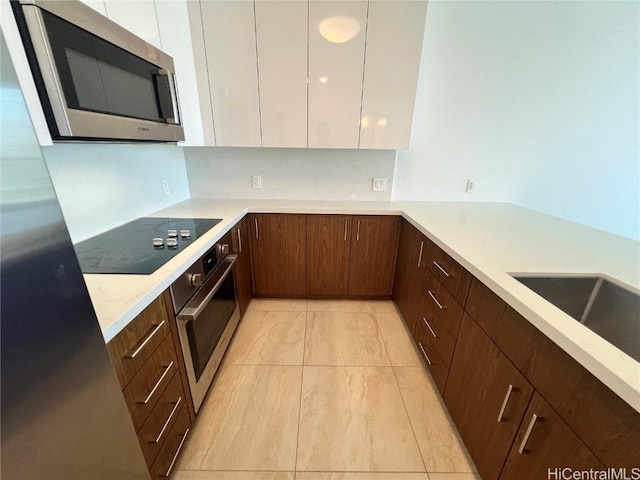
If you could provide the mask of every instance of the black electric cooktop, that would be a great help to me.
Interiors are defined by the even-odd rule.
[[[169,218],[145,217],[136,220],[74,245],[75,250],[83,273],[116,274],[151,274],[169,260],[189,246],[195,240],[221,221],[221,219]]]

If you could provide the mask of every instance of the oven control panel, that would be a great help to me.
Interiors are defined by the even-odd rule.
[[[203,271],[205,277],[214,269],[217,264],[217,245],[205,254],[201,259]]]

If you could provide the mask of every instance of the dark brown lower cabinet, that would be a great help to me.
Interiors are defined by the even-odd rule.
[[[351,249],[351,231],[352,227],[351,216],[347,215],[307,215],[306,248],[306,259],[307,263],[306,276],[306,295],[312,297],[346,296],[348,291],[349,275],[349,264]]]
[[[144,457],[154,480],[170,476],[179,454],[182,441],[195,419],[195,415],[179,346],[169,292],[165,291],[106,345],[122,386],[123,392]]]
[[[399,220],[397,216],[352,216],[351,252],[350,257],[348,295],[359,297],[390,297],[392,293],[399,231]]]
[[[241,316],[245,313],[252,296],[251,261],[249,248],[250,244],[248,222],[247,216],[245,217],[232,228],[232,235],[233,241],[232,252],[238,256],[235,268],[235,279],[238,303]]]
[[[393,290],[393,298],[410,332],[414,331],[422,290],[422,283],[424,275],[428,248],[430,242],[406,220],[402,219],[400,232]]]
[[[253,275],[253,291],[256,296],[290,297],[300,297],[305,295],[306,267],[306,215],[290,214],[253,214],[248,216],[251,242],[251,260]]]
[[[571,478],[562,476],[560,472],[565,468],[573,470],[605,470],[603,465],[541,396],[536,392],[526,413],[501,475],[501,480],[536,480],[550,478]]]
[[[483,480],[497,480],[533,392],[533,388],[522,375],[469,316],[465,314],[461,326],[444,396],[445,402],[462,438],[470,453]]]
[[[598,379],[478,280],[474,279],[467,299],[466,310],[501,350],[528,380],[565,422],[605,466],[614,468],[627,467],[628,471],[640,464],[640,414]]]

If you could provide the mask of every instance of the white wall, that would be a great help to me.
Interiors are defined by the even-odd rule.
[[[71,237],[75,243],[142,216],[189,198],[189,193],[183,151],[181,147],[161,144],[100,144],[75,143],[56,145],[42,149]],[[162,179],[168,179],[170,186],[170,195],[163,194]]]
[[[429,3],[411,146],[408,151],[398,152],[393,199],[428,200],[508,201],[635,239],[640,236],[639,99],[638,2],[450,2],[433,0]],[[478,192],[470,195],[464,192],[467,179],[477,180]]]
[[[395,151],[363,150],[339,150],[260,148],[184,148],[191,196],[205,198],[256,198],[324,200],[369,200],[386,201],[390,200],[395,158]],[[372,192],[373,177],[387,177],[389,187],[386,192]],[[262,189],[252,189],[251,175],[262,175]]]

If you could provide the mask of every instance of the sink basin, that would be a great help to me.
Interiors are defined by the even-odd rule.
[[[640,295],[628,287],[622,286],[602,276],[548,276],[511,274],[514,278],[557,307],[636,360],[640,362]]]

